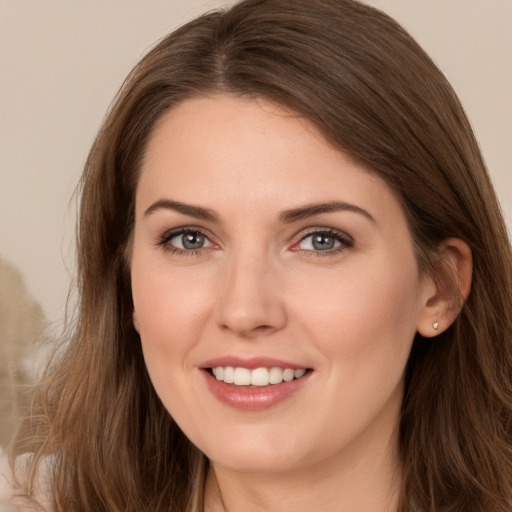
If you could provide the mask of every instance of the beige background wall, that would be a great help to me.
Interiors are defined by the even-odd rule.
[[[152,44],[173,28],[206,9],[229,3],[218,0],[0,0],[0,255],[16,265],[22,272],[28,289],[43,306],[47,318],[58,323],[62,316],[73,258],[74,203],[69,203],[89,147],[106,109],[125,75]],[[512,226],[512,175],[512,0],[372,0],[373,4],[393,15],[412,33],[431,55],[452,82],[463,102],[476,131],[510,225]]]

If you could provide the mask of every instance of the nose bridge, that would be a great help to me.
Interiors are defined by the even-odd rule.
[[[279,288],[277,284],[278,279],[276,264],[267,252],[261,248],[253,251],[250,247],[246,246],[234,250],[226,259],[222,275],[221,294],[218,300],[218,322],[221,328],[230,330],[238,335],[248,337],[264,332],[271,332],[281,329],[286,322],[286,314]]]

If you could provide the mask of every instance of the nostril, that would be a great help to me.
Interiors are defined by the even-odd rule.
[[[260,335],[270,334],[278,329],[271,325],[264,324],[262,325],[257,325],[253,327],[246,325],[237,325],[222,324],[221,329],[225,331],[231,331],[243,338],[251,338]]]

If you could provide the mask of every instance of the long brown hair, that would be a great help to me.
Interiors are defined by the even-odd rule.
[[[420,512],[476,511],[510,512],[512,505],[512,257],[506,229],[474,135],[459,101],[444,76],[412,38],[386,14],[353,0],[245,0],[228,10],[207,13],[175,31],[148,53],[127,78],[103,125],[89,155],[82,180],[77,252],[79,311],[73,335],[54,362],[35,397],[32,414],[14,445],[14,453],[29,449],[35,451],[34,468],[42,455],[53,453],[53,488],[57,511],[199,511],[207,460],[184,436],[157,398],[145,369],[139,339],[133,327],[129,271],[125,258],[134,224],[134,195],[140,163],[151,130],[164,113],[186,98],[218,92],[273,101],[314,123],[328,140],[385,179],[398,197],[408,218],[420,268],[426,273],[435,268],[439,243],[450,236],[462,239],[472,248],[474,266],[472,292],[453,326],[431,341],[416,337],[407,370],[400,434],[403,480],[399,511],[416,510]]]

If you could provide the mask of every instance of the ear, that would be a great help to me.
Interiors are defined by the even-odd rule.
[[[135,309],[133,309],[132,317],[133,321],[133,324],[135,329],[139,334],[139,326],[137,316]]]
[[[456,238],[450,238],[445,240],[439,245],[438,258],[435,262],[433,272],[430,276],[426,276],[423,291],[423,307],[418,322],[417,332],[424,337],[434,337],[444,331],[455,321],[470,293],[473,267],[471,250],[465,242]]]

